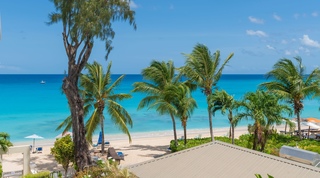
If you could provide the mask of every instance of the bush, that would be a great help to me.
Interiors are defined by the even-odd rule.
[[[68,136],[65,136],[56,140],[52,149],[51,147],[51,153],[55,158],[55,159],[58,163],[62,165],[62,166],[65,171],[65,176],[66,176],[69,166],[69,164],[74,162],[74,145],[72,139],[70,135],[66,135]]]
[[[211,141],[211,138],[209,137],[207,138],[201,138],[191,139],[187,139],[187,143],[188,144],[184,145],[184,140],[178,140],[178,144],[177,148],[175,145],[175,141],[173,140],[171,140],[170,144],[170,148],[172,152],[180,151],[185,149],[193,147],[207,143]]]
[[[25,178],[50,178],[50,172],[48,171],[43,171],[45,172],[40,172],[36,174],[28,174],[23,177]]]
[[[320,142],[315,140],[307,139],[300,140],[298,137],[287,135],[280,134],[276,133],[273,133],[269,135],[265,148],[264,152],[272,155],[279,156],[279,152],[281,147],[285,145],[293,147],[297,146],[298,148],[306,150],[316,152],[320,154]],[[210,142],[211,141],[210,137],[206,138],[194,139],[189,139],[187,140],[187,144],[185,147],[183,140],[178,140],[178,145],[179,146],[175,147],[174,140],[171,140],[170,144],[170,148],[172,152],[180,151],[189,148],[193,147]],[[235,145],[246,148],[251,149],[252,149],[253,145],[252,144],[253,135],[251,134],[243,134],[245,135],[241,135],[238,139],[235,139]],[[222,142],[231,143],[231,139],[227,137],[215,137],[215,140],[222,141]]]
[[[117,162],[113,162],[113,161],[110,162],[107,160],[102,161],[97,164],[99,165],[89,167],[83,171],[78,172],[76,176],[76,178],[100,178],[104,177],[111,178],[137,178],[137,177],[126,169],[120,169]]]
[[[0,178],[2,177],[3,170],[2,169],[2,164],[0,162]]]

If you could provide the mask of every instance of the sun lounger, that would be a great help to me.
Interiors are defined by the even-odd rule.
[[[36,150],[37,153],[42,153],[43,148],[41,147],[37,147]]]
[[[118,162],[120,165],[120,160],[124,160],[124,154],[122,152],[118,152],[118,154],[113,147],[109,147],[108,150],[108,158],[111,158]],[[120,157],[119,155],[120,153]]]
[[[98,144],[94,144],[93,147],[96,147],[102,144],[102,132],[100,132],[99,135],[97,143]],[[110,142],[109,141],[105,141],[105,146],[110,146]]]
[[[123,158],[124,161],[124,156],[123,152],[117,152],[118,156],[122,158]]]

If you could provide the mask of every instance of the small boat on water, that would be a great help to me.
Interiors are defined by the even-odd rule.
[[[43,79],[40,83],[41,84],[45,84],[46,83]]]

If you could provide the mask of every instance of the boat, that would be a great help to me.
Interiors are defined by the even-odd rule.
[[[39,83],[43,84],[47,83],[43,80]]]

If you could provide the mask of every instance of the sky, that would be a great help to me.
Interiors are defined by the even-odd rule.
[[[104,66],[112,60],[112,74],[140,74],[142,69],[148,67],[152,60],[166,61],[173,60],[176,67],[183,66],[186,59],[184,55],[191,53],[194,46],[199,43],[206,45],[212,53],[220,50],[222,61],[231,53],[235,54],[224,70],[223,74],[264,74],[272,69],[273,65],[280,59],[284,58],[293,59],[298,56],[302,57],[307,73],[320,65],[320,1],[312,0],[247,0],[243,1],[237,0],[200,0],[196,1],[186,0],[133,0],[130,7],[135,11],[135,18],[137,26],[136,30],[126,22],[114,22],[113,27],[116,34],[112,44],[114,48],[111,52],[107,61],[105,59],[106,52],[102,41],[96,39],[89,62],[97,61]],[[67,69],[67,59],[62,40],[62,23],[47,25],[48,19],[48,14],[55,11],[53,3],[48,0],[0,0],[0,7],[2,34],[0,42],[0,74],[63,74]]]

